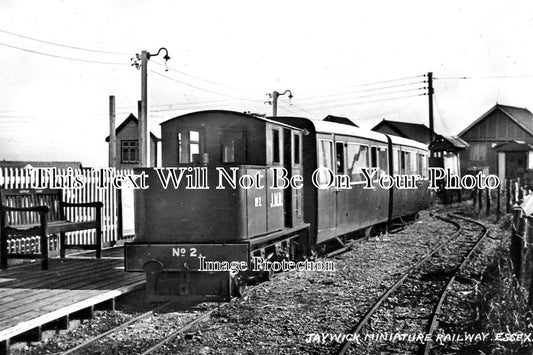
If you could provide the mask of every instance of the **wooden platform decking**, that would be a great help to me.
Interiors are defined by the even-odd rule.
[[[68,257],[64,259],[51,259],[49,270],[41,270],[40,263],[34,263],[16,267],[0,272],[0,354],[9,352],[9,345],[12,339],[23,338],[39,340],[42,328],[59,322],[68,326],[69,316],[77,316],[81,312],[92,313],[94,305],[110,301],[123,294],[142,287],[145,281],[144,273],[127,273],[123,269],[122,247],[104,252],[104,257],[100,259],[91,258],[91,253]]]

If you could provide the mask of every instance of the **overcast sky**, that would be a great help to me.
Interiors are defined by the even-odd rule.
[[[108,108],[109,95],[116,95],[118,124],[131,112],[136,113],[136,103],[140,98],[140,71],[130,66],[130,58],[144,49],[155,55],[160,47],[167,47],[171,59],[166,73],[161,54],[149,61],[150,124],[158,136],[160,122],[187,112],[208,109],[227,109],[271,114],[266,92],[292,90],[292,106],[286,96],[280,97],[278,114],[303,116],[318,119],[330,114],[349,117],[362,127],[370,128],[383,118],[428,124],[428,96],[415,96],[425,92],[424,74],[432,70],[435,78],[435,124],[438,134],[456,134],[497,102],[531,109],[533,105],[533,20],[533,3],[529,1],[257,1],[38,1],[0,0],[0,160],[75,160],[89,166],[105,166],[107,162]]]

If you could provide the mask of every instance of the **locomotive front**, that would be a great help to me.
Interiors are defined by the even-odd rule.
[[[252,275],[264,275],[261,271],[252,272],[252,257],[259,257],[268,260],[305,254],[308,225],[303,222],[302,194],[300,190],[273,187],[277,172],[283,172],[286,178],[302,173],[301,156],[301,130],[255,116],[228,111],[202,111],[174,118],[162,124],[162,168],[148,168],[136,169],[136,174],[145,174],[148,188],[135,190],[135,220],[136,236],[134,242],[125,244],[125,271],[141,271],[147,274],[147,296],[150,301],[161,301],[178,298],[226,300],[241,293],[245,280]]]

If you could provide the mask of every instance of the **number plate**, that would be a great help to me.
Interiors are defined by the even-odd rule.
[[[126,271],[143,271],[144,264],[150,261],[157,261],[161,263],[164,271],[182,270],[186,269],[193,270],[199,270],[202,257],[204,261],[249,262],[248,244],[143,244],[127,243],[124,245],[125,251],[125,267]]]

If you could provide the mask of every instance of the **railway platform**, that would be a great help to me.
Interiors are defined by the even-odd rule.
[[[0,272],[0,355],[9,354],[10,344],[22,341],[41,341],[43,331],[50,330],[68,329],[71,320],[91,318],[95,307],[107,307],[112,308],[117,297],[142,287],[146,281],[143,273],[125,273],[122,248],[104,249],[102,259],[94,259],[94,252],[70,255],[63,259],[55,258],[50,260],[49,270],[41,270],[40,263],[36,262],[18,266]]]

